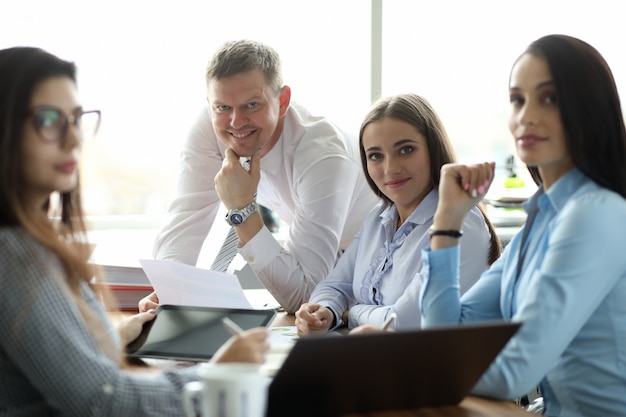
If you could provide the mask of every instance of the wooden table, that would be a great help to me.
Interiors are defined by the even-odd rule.
[[[473,396],[466,397],[458,406],[429,407],[412,410],[392,411],[362,414],[351,414],[342,417],[529,417],[533,415],[512,402],[487,399]]]

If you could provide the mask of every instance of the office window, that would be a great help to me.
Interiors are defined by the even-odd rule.
[[[623,97],[626,97],[626,56],[623,52],[623,41],[626,31],[622,26],[623,15],[619,13],[617,3],[607,0],[590,1],[570,0],[527,0],[523,2],[512,2],[493,0],[458,1],[454,0],[423,1],[384,0],[383,5],[383,70],[382,81],[383,95],[409,91],[420,94],[429,99],[442,118],[461,159],[469,161],[493,160],[502,165],[508,156],[515,153],[514,143],[508,130],[508,78],[513,62],[530,42],[544,35],[558,33],[579,37],[599,49],[611,66]]]
[[[103,110],[102,130],[97,140],[85,145],[82,172],[86,208],[95,229],[148,229],[146,242],[152,239],[173,194],[179,152],[188,130],[205,101],[204,68],[213,51],[226,40],[251,37],[274,46],[283,58],[285,82],[291,86],[294,100],[356,132],[371,100],[372,3],[382,8],[382,31],[372,33],[382,41],[381,95],[412,92],[425,96],[441,115],[462,161],[495,160],[501,165],[515,150],[507,128],[508,106],[508,74],[514,60],[529,42],[549,32],[576,35],[597,47],[610,63],[624,98],[626,65],[622,39],[626,37],[618,1],[536,0],[514,3],[495,0],[370,0],[323,0],[308,2],[287,0],[219,2],[183,0],[176,2],[145,0],[99,2],[87,5],[84,0],[32,1],[10,3],[0,14],[0,48],[18,45],[39,46],[79,65],[79,87],[85,107]]]
[[[179,151],[193,122],[205,103],[204,69],[213,51],[227,40],[245,38],[260,40],[274,47],[282,57],[285,83],[292,87],[292,99],[306,106],[314,113],[331,117],[346,128],[356,128],[369,103],[369,4],[360,0],[335,1],[323,0],[308,4],[288,0],[219,2],[193,1],[166,2],[147,0],[101,2],[87,6],[83,0],[61,0],[54,2],[36,0],[32,2],[15,2],[0,13],[0,48],[18,45],[39,46],[63,58],[76,61],[79,71],[79,89],[85,106],[102,109],[102,126],[98,139],[84,146],[82,174],[86,210],[95,218],[104,215],[157,215],[164,212],[173,193]]]

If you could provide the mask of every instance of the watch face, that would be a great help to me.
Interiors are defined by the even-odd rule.
[[[241,214],[237,213],[233,213],[230,218],[231,223],[234,225],[239,225],[243,223],[243,218]]]

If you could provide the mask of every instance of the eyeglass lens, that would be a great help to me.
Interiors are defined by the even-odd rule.
[[[98,111],[92,111],[84,112],[68,117],[66,116],[57,109],[51,108],[41,108],[34,111],[34,116],[35,124],[43,138],[49,141],[56,141],[61,140],[65,136],[70,119],[72,119],[72,123],[77,126],[81,134],[81,139],[86,141],[95,135],[98,129],[100,116]]]

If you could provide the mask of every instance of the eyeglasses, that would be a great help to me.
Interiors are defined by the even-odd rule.
[[[65,139],[68,127],[70,123],[77,127],[80,134],[80,140],[89,140],[94,136],[98,130],[100,122],[100,110],[80,111],[74,114],[66,115],[58,108],[47,106],[41,106],[31,110],[27,115],[33,117],[34,126],[40,135],[41,139],[46,142],[60,142]]]

